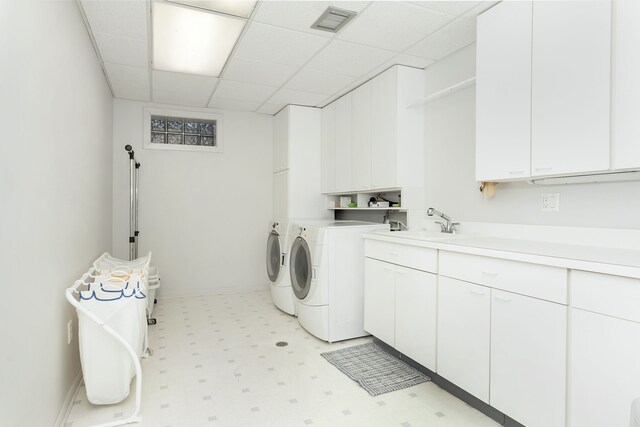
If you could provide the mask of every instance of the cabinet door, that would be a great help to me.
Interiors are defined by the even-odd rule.
[[[392,188],[397,186],[396,162],[397,150],[397,110],[398,106],[397,99],[397,67],[393,67],[371,80],[371,92],[372,120],[371,125],[372,129],[371,138],[371,188]]]
[[[476,181],[487,181],[517,179],[530,176],[531,110],[531,66],[532,2],[502,2],[480,15],[477,20],[476,111]]]
[[[569,367],[570,371],[569,418],[571,427],[629,426],[631,402],[640,396],[640,342],[640,324],[577,309],[571,309],[571,327],[570,338],[571,346]]]
[[[351,157],[352,185],[354,190],[365,190],[371,188],[371,144],[372,126],[371,93],[371,82],[367,82],[352,92],[352,153]]]
[[[289,140],[289,108],[287,107],[278,113],[274,118],[274,130],[273,153],[273,172],[278,172],[288,168]]]
[[[351,124],[352,120],[351,111],[352,107],[351,92],[336,101],[335,102],[335,159],[335,187],[337,192],[344,192],[352,190],[351,179]]]
[[[490,314],[491,300],[489,288],[445,277],[439,275],[438,296],[438,343],[437,348],[438,374],[485,402],[489,403],[490,335]]]
[[[640,27],[637,20],[640,15],[640,1],[618,1],[614,4],[615,26],[614,77],[613,136],[614,169],[636,168],[640,167],[640,121],[638,117],[640,106]]]
[[[607,1],[540,1],[533,4],[532,122],[532,176],[566,174],[605,170],[609,169],[610,128],[611,3]]]
[[[336,109],[336,105],[333,103],[322,109],[321,144],[321,189],[322,193],[330,193],[336,191],[336,163]]]
[[[288,171],[284,170],[273,174],[273,219],[280,221],[284,221],[288,220]]]
[[[396,272],[395,327],[395,348],[399,351],[431,370],[436,372],[436,333],[437,281],[435,275],[421,271],[397,266]]]
[[[529,427],[565,427],[566,353],[566,327],[567,307],[561,305],[511,293],[492,289],[491,332],[490,404],[510,417]]]
[[[394,265],[365,257],[364,313],[364,329],[372,335],[393,347],[395,346],[394,328],[395,316],[395,269]]]

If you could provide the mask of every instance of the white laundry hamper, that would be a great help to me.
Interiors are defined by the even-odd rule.
[[[131,380],[136,374],[136,362],[132,356],[132,350],[138,360],[146,349],[147,323],[146,319],[147,303],[147,278],[141,273],[132,273],[124,279],[111,275],[94,277],[94,282],[86,284],[87,289],[79,292],[79,303],[84,310],[77,310],[79,322],[79,347],[84,381],[88,400],[94,404],[112,404],[120,402],[129,395]],[[120,340],[106,331],[105,326],[120,336]],[[100,323],[91,318],[87,312],[99,319]],[[125,347],[122,341],[126,342],[130,348]]]
[[[105,252],[92,264],[98,270],[114,270],[125,268],[143,268],[148,265],[149,272],[147,294],[147,316],[151,318],[154,308],[154,303],[156,294],[156,290],[160,287],[160,274],[158,266],[150,266],[151,258],[151,252],[146,256],[129,261],[117,258]]]

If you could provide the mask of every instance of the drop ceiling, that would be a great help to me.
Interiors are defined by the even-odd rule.
[[[80,0],[80,5],[106,76],[115,98],[197,107],[206,107],[274,114],[288,104],[322,107],[395,64],[425,68],[475,41],[476,16],[493,5],[495,1],[259,1],[251,14],[237,44],[219,77],[213,77],[155,70],[152,63],[152,45],[151,16],[154,2],[146,0],[126,1]],[[329,5],[357,12],[356,16],[336,34],[310,28]]]

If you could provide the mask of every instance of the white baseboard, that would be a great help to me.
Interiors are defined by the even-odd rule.
[[[71,411],[74,401],[79,389],[82,382],[82,371],[80,370],[77,375],[69,389],[65,398],[65,399],[54,424],[54,427],[63,427]]]
[[[212,288],[197,290],[182,291],[178,290],[168,290],[166,286],[159,289],[159,294],[158,299],[162,299],[177,298],[198,296],[211,295],[224,295],[233,294],[254,292],[269,291],[269,286],[265,283],[264,285],[247,287],[245,286],[223,287],[219,288]]]

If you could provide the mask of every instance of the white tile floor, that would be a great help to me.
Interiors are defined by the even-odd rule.
[[[498,424],[430,382],[402,390],[373,397],[325,360],[320,353],[366,342],[370,337],[331,344],[318,340],[300,327],[296,319],[279,311],[272,305],[269,292],[253,292],[243,294],[195,297],[159,300],[154,313],[159,323],[150,327],[150,343],[155,353],[143,361],[143,384],[142,413],[144,427],[245,426],[400,426],[469,427],[498,426]],[[87,402],[84,389],[80,387],[65,427],[80,427],[127,417],[133,408],[132,396],[119,405],[95,406]],[[275,347],[277,341],[289,342],[288,347]]]

